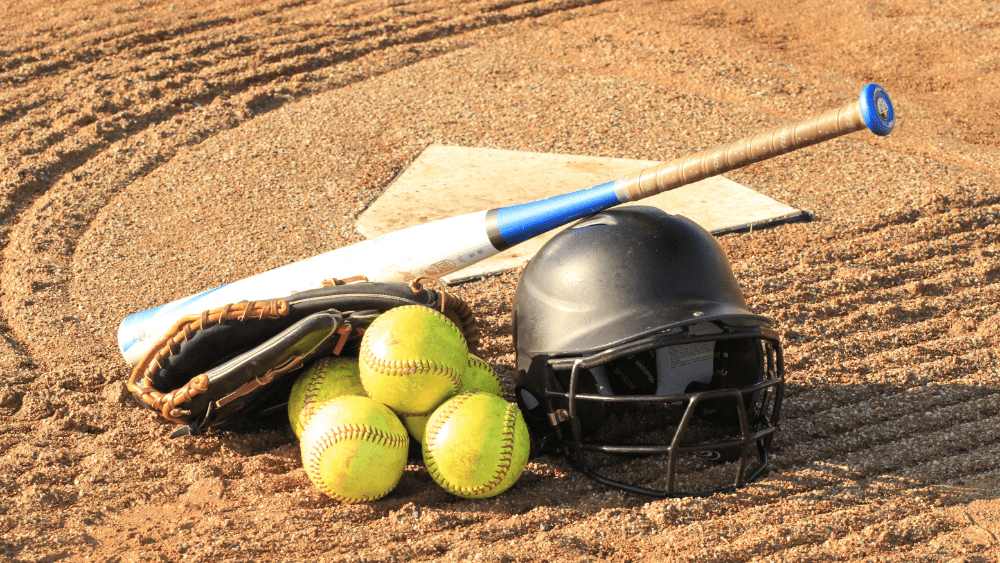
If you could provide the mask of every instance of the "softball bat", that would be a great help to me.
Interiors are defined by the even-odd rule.
[[[121,352],[130,365],[138,363],[150,346],[183,316],[246,300],[270,299],[322,286],[325,279],[363,276],[371,281],[408,281],[422,277],[441,278],[545,232],[619,204],[635,201],[866,128],[881,137],[890,134],[895,124],[894,108],[885,90],[874,83],[863,87],[859,100],[798,121],[658,165],[594,187],[541,200],[467,214],[407,228],[296,262],[128,316],[119,324],[118,341]]]

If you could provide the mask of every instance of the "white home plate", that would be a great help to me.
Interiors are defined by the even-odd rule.
[[[392,183],[388,188],[357,220],[356,229],[369,238],[415,225],[481,210],[491,209],[538,200],[598,185],[660,163],[649,161],[432,145],[426,148]],[[804,218],[805,213],[761,194],[721,176],[716,176],[627,205],[652,205],[672,214],[684,215],[716,234]],[[518,267],[529,260],[560,228],[516,246],[492,258],[470,266],[445,278],[450,283]]]

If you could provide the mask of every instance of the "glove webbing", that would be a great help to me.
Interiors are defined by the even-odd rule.
[[[177,408],[195,396],[204,393],[208,388],[208,377],[200,373],[183,386],[168,393],[163,393],[152,387],[153,376],[157,370],[163,368],[162,360],[177,352],[176,346],[192,337],[196,332],[217,324],[223,324],[229,321],[245,322],[251,320],[275,319],[287,315],[290,309],[286,300],[275,300],[262,302],[248,302],[233,304],[228,304],[218,308],[182,317],[150,349],[136,366],[127,384],[127,388],[153,409],[160,411],[163,416],[169,420],[183,424],[178,417],[191,413]]]

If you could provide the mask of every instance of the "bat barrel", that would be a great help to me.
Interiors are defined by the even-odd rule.
[[[881,136],[891,134],[895,121],[892,104],[884,90],[879,85],[869,84],[862,91],[859,100],[796,122],[779,126],[768,132],[757,134],[630,174],[615,182],[615,192],[626,201],[634,201],[717,175],[866,128]]]

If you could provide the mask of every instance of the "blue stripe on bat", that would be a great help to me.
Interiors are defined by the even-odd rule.
[[[591,188],[532,202],[496,209],[496,229],[502,239],[499,246],[494,236],[490,238],[497,250],[502,250],[572,221],[625,202],[616,195],[614,180]]]

